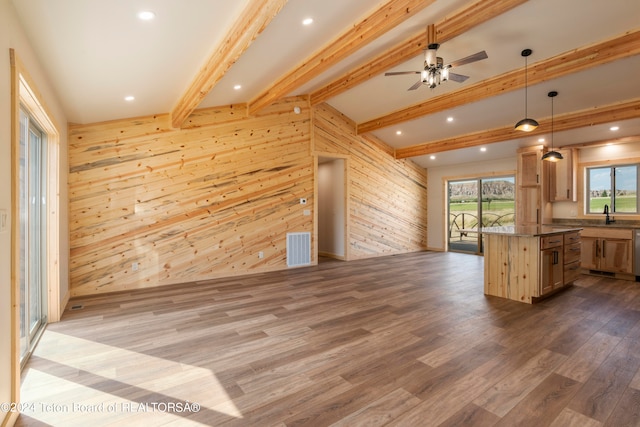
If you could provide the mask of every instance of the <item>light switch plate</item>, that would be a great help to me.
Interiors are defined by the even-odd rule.
[[[0,209],[0,233],[6,231],[8,227],[8,214],[6,209]]]

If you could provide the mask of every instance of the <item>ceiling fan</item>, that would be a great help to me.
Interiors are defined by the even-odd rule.
[[[420,79],[407,90],[416,90],[422,85],[426,85],[433,89],[443,81],[452,80],[458,82],[463,82],[469,78],[469,76],[459,74],[451,72],[450,69],[488,58],[487,54],[484,50],[457,60],[445,65],[442,57],[437,56],[437,50],[440,45],[435,43],[429,43],[425,53],[424,69],[420,71],[411,71],[389,72],[385,73],[385,76],[416,74],[420,74]],[[435,38],[435,31],[431,25],[428,27],[428,34],[431,39]]]

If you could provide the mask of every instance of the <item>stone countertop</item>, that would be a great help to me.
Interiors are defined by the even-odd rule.
[[[542,226],[511,226],[489,227],[481,228],[479,231],[484,234],[504,235],[509,236],[531,237],[562,233],[577,231],[579,231],[583,228],[579,227],[549,226],[544,225]]]
[[[587,227],[592,228],[592,227],[615,228],[628,228],[632,229],[636,228],[640,228],[640,221],[616,219],[616,222],[609,224],[605,224],[604,218],[600,219],[590,219],[568,218],[566,219],[553,219],[552,223],[546,225],[556,227]]]

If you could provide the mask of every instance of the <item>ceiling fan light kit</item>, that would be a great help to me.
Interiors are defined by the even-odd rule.
[[[527,57],[531,55],[532,51],[531,49],[525,49],[520,53],[525,59],[525,118],[516,123],[515,129],[521,131],[528,132],[532,131],[538,127],[539,123],[535,120],[527,117]]]
[[[460,83],[467,80],[469,76],[454,73],[449,70],[453,67],[456,67],[480,60],[489,58],[485,51],[481,51],[474,54],[445,65],[444,61],[442,57],[437,56],[437,51],[440,46],[438,43],[429,43],[425,51],[425,59],[422,71],[411,71],[389,72],[385,73],[385,76],[416,74],[420,74],[420,79],[407,90],[417,90],[421,85],[425,85],[432,89],[436,87],[441,83],[448,80],[452,80]]]
[[[553,162],[556,162],[563,159],[563,155],[559,152],[554,150],[553,145],[553,127],[554,121],[553,98],[558,95],[558,91],[551,91],[547,94],[551,99],[551,150],[542,156],[542,160]]]

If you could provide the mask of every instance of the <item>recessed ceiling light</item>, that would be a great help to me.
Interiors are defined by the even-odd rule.
[[[154,19],[156,15],[155,14],[154,12],[150,11],[140,11],[137,16],[141,20],[148,21]]]
[[[127,96],[123,99],[125,99],[125,101],[130,102],[135,100],[135,97],[133,96]]]
[[[396,135],[401,135],[402,133],[402,131],[401,130],[397,130],[396,133]]]
[[[619,130],[619,126],[614,126],[610,127],[611,132],[612,131],[616,131]]]
[[[447,122],[453,122],[454,118],[452,117],[447,117]]]
[[[233,86],[234,90],[238,90],[242,88],[242,86],[238,84],[237,84]]]
[[[435,160],[436,158],[436,156],[435,155],[431,155],[430,158],[431,160]]]
[[[313,19],[311,18],[305,18],[302,22],[303,25],[307,26],[312,24],[313,23]]]
[[[485,147],[481,147],[480,150],[482,152],[486,152],[487,150],[487,148]]]

